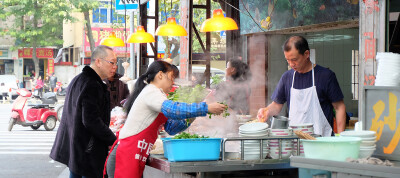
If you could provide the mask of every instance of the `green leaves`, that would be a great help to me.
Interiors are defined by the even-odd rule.
[[[173,139],[186,139],[201,138],[210,138],[207,136],[200,136],[196,134],[192,134],[194,135],[184,132],[181,133],[173,137]]]
[[[71,15],[72,10],[70,2],[66,0],[4,0],[0,6],[2,6],[1,10],[0,19],[6,19],[12,22],[11,25],[8,25],[4,35],[8,35],[15,38],[19,43],[14,47],[34,47],[57,46],[62,46],[62,26],[64,21],[70,21],[74,19]]]

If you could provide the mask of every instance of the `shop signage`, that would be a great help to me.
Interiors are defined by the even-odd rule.
[[[37,58],[53,58],[53,49],[49,48],[37,48],[36,50],[36,54]],[[23,48],[18,50],[18,57],[21,58],[32,58],[33,50],[32,48]]]
[[[365,119],[363,119],[364,130],[371,130],[377,132],[376,137],[377,142],[376,145],[376,150],[374,153],[375,156],[387,158],[387,159],[400,160],[400,148],[399,144],[400,138],[400,119],[399,115],[400,107],[400,91],[398,87],[386,87],[368,86],[364,86],[365,92],[365,102],[362,106],[365,113]]]
[[[107,38],[111,33],[111,32],[115,32],[116,37],[124,40],[126,35],[127,36],[129,36],[130,32],[130,31],[127,27],[126,32],[127,34],[125,35],[124,28],[119,28],[115,29],[109,28],[101,28],[96,27],[92,28],[93,37],[95,42],[95,46],[98,46],[103,38]],[[85,30],[84,37],[84,51],[85,53],[88,52],[90,53],[90,45],[89,40],[86,34],[87,33]],[[131,44],[129,43],[128,42],[126,48],[124,47],[114,47],[114,52],[119,53],[124,53],[127,51],[128,54],[130,48],[129,48]]]
[[[49,59],[48,60],[48,73],[50,74],[54,73],[54,60],[55,59],[51,58]]]
[[[123,10],[127,9],[128,10],[138,9],[138,0],[116,0],[116,6],[115,4],[116,10]]]
[[[9,54],[8,49],[0,49],[0,59],[4,59],[9,58]]]

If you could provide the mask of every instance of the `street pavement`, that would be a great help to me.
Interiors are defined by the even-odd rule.
[[[12,131],[8,133],[7,128],[10,117],[12,105],[10,104],[0,104],[0,177],[24,178],[28,177],[37,178],[43,178],[56,177],[65,178],[69,176],[68,168],[63,164],[53,161],[49,156],[50,151],[53,144],[59,123],[57,121],[57,127],[52,131],[46,131],[42,125],[37,131],[35,131],[29,127],[25,127],[18,125],[14,125]]]

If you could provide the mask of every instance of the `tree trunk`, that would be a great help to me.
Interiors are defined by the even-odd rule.
[[[84,18],[86,22],[87,34],[88,39],[90,44],[90,49],[92,53],[95,47],[94,38],[93,40],[93,35],[91,27],[89,12],[90,11],[86,11],[82,12],[84,13]]]
[[[34,63],[35,77],[36,79],[39,75],[39,70],[40,72],[39,63],[39,59],[38,59],[36,54],[37,44],[36,36],[33,36],[32,49],[33,47],[32,54],[32,59]],[[34,14],[33,17],[33,29],[37,29],[38,27],[38,20],[36,14]],[[37,1],[34,1],[34,7],[35,9],[39,7],[38,6]]]

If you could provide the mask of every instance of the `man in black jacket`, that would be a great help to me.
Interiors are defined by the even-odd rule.
[[[110,103],[109,94],[107,87],[102,80],[111,77],[116,69],[117,59],[115,54],[110,47],[99,45],[93,52],[91,58],[91,65],[83,68],[82,73],[76,76],[70,83],[67,90],[61,122],[50,155],[51,158],[68,166],[70,171],[70,177],[102,177],[103,169],[107,155],[109,149],[117,138],[109,128],[110,120],[110,112],[109,108]]]

